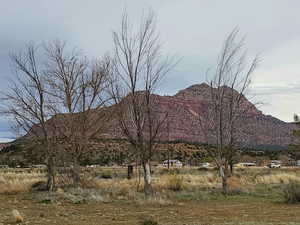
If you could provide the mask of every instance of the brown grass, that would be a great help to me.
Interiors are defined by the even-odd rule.
[[[299,225],[300,217],[299,211],[300,205],[293,205],[273,203],[269,201],[262,201],[250,199],[238,199],[227,198],[222,200],[201,202],[191,201],[181,201],[168,205],[157,205],[157,203],[151,203],[152,200],[144,200],[133,202],[112,202],[104,204],[99,203],[79,204],[58,203],[44,204],[38,203],[34,200],[27,199],[34,199],[35,193],[23,193],[15,195],[0,195],[0,204],[1,212],[0,223],[7,224],[16,224],[12,219],[11,212],[11,208],[22,209],[21,213],[26,215],[24,224],[37,225],[48,225],[52,224],[73,225],[97,225],[101,224],[118,225],[122,224],[135,225],[139,224],[145,218],[149,218],[149,214],[161,225],[194,225],[198,224],[209,225],[293,225]]]
[[[255,180],[255,183],[262,184],[287,184],[293,182],[300,182],[300,176],[295,174],[284,172],[280,173],[274,174],[259,176],[257,176]]]
[[[236,170],[234,176],[228,180],[229,188],[232,193],[249,192],[250,194],[223,196],[219,190],[221,186],[221,181],[216,171],[181,170],[174,173],[155,171],[153,177],[153,185],[154,195],[146,199],[143,193],[143,179],[139,180],[136,176],[130,180],[125,179],[126,170],[120,168],[120,176],[118,170],[114,170],[114,174],[111,179],[102,179],[98,171],[84,171],[82,183],[80,188],[62,187],[55,193],[30,193],[30,188],[33,183],[45,180],[45,174],[33,171],[15,172],[11,171],[5,172],[0,171],[0,193],[18,193],[14,195],[0,194],[0,204],[1,212],[0,223],[9,224],[15,224],[16,220],[12,221],[11,209],[22,209],[21,213],[26,215],[26,223],[40,225],[48,224],[83,225],[97,225],[100,221],[104,224],[137,224],[141,219],[150,214],[157,217],[160,224],[232,224],[245,224],[245,220],[250,222],[246,224],[295,225],[300,221],[299,210],[299,205],[290,206],[284,203],[283,199],[280,195],[281,188],[293,181],[299,181],[300,169],[287,170],[252,169]],[[46,199],[51,201],[37,201],[39,195],[41,200]],[[251,195],[252,190],[259,194]],[[43,217],[38,217],[39,213],[43,213]],[[51,200],[52,196],[56,199]]]
[[[44,176],[46,175],[39,173],[17,173],[9,172],[7,173],[0,173],[0,193],[11,194],[13,193],[28,192],[31,190],[31,187],[34,183],[45,180]]]
[[[161,169],[156,169],[153,178],[152,184],[154,193],[164,193],[170,191],[187,191],[191,192],[200,188],[212,189],[221,188],[221,181],[216,171],[211,171],[203,172],[186,168],[182,170],[170,174],[166,171]],[[228,182],[230,190],[250,190],[256,185],[262,184],[266,185],[273,184],[287,184],[291,182],[300,182],[300,170],[280,170],[258,169],[252,169],[248,169],[240,170],[236,170],[235,176],[231,177]],[[105,195],[114,198],[136,199],[136,196],[143,192],[143,178],[136,177],[130,180],[120,177],[115,177],[112,179],[101,179],[95,171],[85,171],[83,176],[81,188],[97,189],[101,190]],[[32,184],[33,184],[39,181],[45,181],[45,174],[38,171],[22,171],[15,172],[11,170],[4,172],[0,171],[0,193],[9,193],[30,192]],[[114,174],[126,174],[125,169],[114,169]],[[58,183],[65,184],[62,178],[58,178]]]

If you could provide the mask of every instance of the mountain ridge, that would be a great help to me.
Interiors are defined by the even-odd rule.
[[[159,115],[164,115],[168,111],[168,118],[167,120],[169,133],[164,129],[159,141],[175,141],[180,140],[188,142],[207,143],[207,135],[200,126],[199,119],[204,120],[210,116],[208,108],[211,103],[211,99],[210,95],[212,90],[208,84],[204,83],[200,84],[195,84],[179,91],[172,96],[163,96],[155,94],[155,106]],[[244,96],[242,96],[242,106],[247,108],[247,112],[243,114],[241,120],[238,122],[239,132],[236,138],[237,143],[247,147],[252,147],[264,145],[275,146],[281,146],[286,148],[292,141],[292,134],[293,130],[298,129],[297,125],[280,120],[270,115],[265,115],[253,104]],[[99,122],[99,126],[105,127],[101,133],[97,134],[95,138],[118,139],[126,139],[119,128],[117,119],[113,116],[113,112],[116,105],[113,105],[104,109],[98,109],[107,111],[110,116],[108,121],[105,120],[105,124]],[[237,92],[228,87],[225,87],[227,91],[232,91]],[[56,120],[54,116],[49,122]],[[122,101],[127,99],[128,95]]]
[[[211,102],[210,94],[211,90],[210,86],[206,83],[192,85],[184,89],[180,90],[173,96],[162,96],[155,94],[156,98],[156,105],[161,113],[168,111],[169,134],[161,136],[163,141],[170,140],[168,141],[181,140],[192,142],[198,142],[205,143],[206,141],[204,137],[205,135],[201,130],[199,126],[199,117],[205,118],[209,116],[207,110],[208,106]],[[298,128],[292,123],[285,122],[270,115],[266,115],[260,110],[244,96],[242,96],[242,105],[248,110],[241,116],[243,117],[237,126],[241,127],[241,132],[237,138],[237,142],[242,143],[247,146],[270,145],[275,145],[287,147],[292,141],[292,131]],[[114,128],[108,131],[105,135],[106,136],[114,138],[124,138],[121,133]],[[225,87],[228,91],[232,91],[238,93],[236,90],[233,90],[229,87]],[[111,127],[117,126],[117,123],[112,123]]]

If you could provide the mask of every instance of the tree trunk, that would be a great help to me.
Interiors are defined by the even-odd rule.
[[[222,179],[222,186],[223,192],[226,196],[228,193],[228,178],[226,170],[227,169],[222,167],[222,165],[219,169],[220,175]]]
[[[143,162],[144,178],[144,192],[146,196],[148,196],[152,194],[151,180],[151,176],[150,161],[148,160],[145,162]]]
[[[167,165],[169,171],[170,168],[170,151],[168,147],[168,164]]]
[[[55,187],[55,177],[54,162],[52,157],[50,156],[47,161],[47,190],[49,191],[53,191]]]
[[[234,166],[233,168],[234,164],[232,160],[230,163],[230,175],[232,176],[234,173]]]
[[[133,165],[128,165],[127,174],[127,179],[131,179],[133,175]]]
[[[78,186],[80,182],[80,166],[77,158],[75,157],[74,156],[73,165],[72,172],[73,184],[76,186]]]
[[[226,196],[228,193],[228,185],[227,181],[228,179],[226,175],[223,177],[222,178],[222,184],[223,192]]]

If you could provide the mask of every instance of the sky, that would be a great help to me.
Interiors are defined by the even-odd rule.
[[[181,59],[179,63],[171,72],[159,90],[160,94],[171,95],[193,84],[200,83],[206,80],[205,72],[216,64],[217,57],[225,38],[235,27],[239,27],[240,33],[246,37],[245,46],[250,59],[259,53],[261,61],[259,66],[254,75],[251,91],[256,101],[264,103],[258,107],[265,113],[287,122],[292,121],[294,113],[300,113],[300,104],[297,104],[300,98],[300,1],[290,0],[253,0],[249,1],[233,0],[222,1],[218,0],[114,0],[107,1],[91,0],[28,0],[24,1],[16,0],[0,0],[1,5],[0,36],[0,90],[5,91],[9,85],[9,80],[14,76],[9,60],[9,53],[21,51],[27,43],[32,42],[36,43],[58,39],[67,41],[68,45],[78,47],[87,55],[93,57],[100,57],[112,50],[112,31],[119,29],[122,14],[125,8],[132,23],[138,25],[142,14],[149,9],[153,10],[157,18],[157,27],[163,47],[165,53],[175,55]],[[0,143],[13,139],[15,135],[10,128],[12,123],[6,118],[0,115]]]

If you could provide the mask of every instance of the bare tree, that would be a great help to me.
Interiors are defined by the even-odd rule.
[[[117,107],[116,112],[118,123],[123,135],[126,137],[133,147],[133,151],[142,164],[144,175],[144,191],[147,196],[152,193],[151,183],[151,178],[150,163],[157,146],[157,141],[159,138],[168,113],[161,113],[156,106],[157,98],[154,93],[163,78],[174,65],[173,60],[167,57],[162,57],[161,47],[158,34],[156,33],[154,16],[151,12],[143,18],[139,28],[135,33],[125,12],[122,18],[121,31],[113,33],[115,52],[114,74],[115,74],[113,82],[111,86],[111,94]]]
[[[109,57],[105,57],[101,59],[90,62],[78,51],[74,48],[71,52],[66,49],[66,44],[60,41],[55,41],[45,45],[46,52],[48,57],[47,70],[47,81],[51,89],[50,94],[54,104],[52,108],[56,115],[56,119],[58,136],[62,139],[67,153],[68,161],[70,161],[72,168],[72,176],[74,184],[78,184],[80,180],[80,168],[79,161],[82,156],[87,153],[89,141],[101,132],[105,125],[107,111],[105,106],[108,101],[107,89],[108,85],[108,79],[111,74],[111,61]]]
[[[225,42],[217,63],[217,66],[212,79],[209,83],[210,91],[210,104],[207,109],[207,118],[200,117],[200,126],[206,138],[207,142],[215,147],[208,148],[208,152],[214,160],[219,170],[222,181],[224,194],[228,192],[228,186],[227,181],[230,174],[230,166],[236,154],[240,143],[238,143],[241,132],[239,125],[242,123],[243,117],[255,106],[249,103],[244,96],[249,87],[253,73],[258,63],[258,59],[256,56],[252,61],[248,62],[244,50],[243,52],[244,38],[237,40],[239,29],[234,29],[227,38]]]
[[[51,111],[49,108],[49,99],[47,94],[48,88],[46,83],[43,65],[37,60],[39,48],[30,43],[25,49],[25,51],[18,54],[12,54],[11,57],[12,66],[15,70],[16,77],[12,79],[9,91],[2,94],[2,98],[4,106],[2,110],[8,117],[13,119],[17,129],[22,135],[27,134],[24,138],[30,142],[40,146],[40,150],[47,165],[47,186],[48,190],[53,190],[55,183],[55,149],[51,147],[53,139],[52,131],[46,123],[47,119],[52,116]]]

